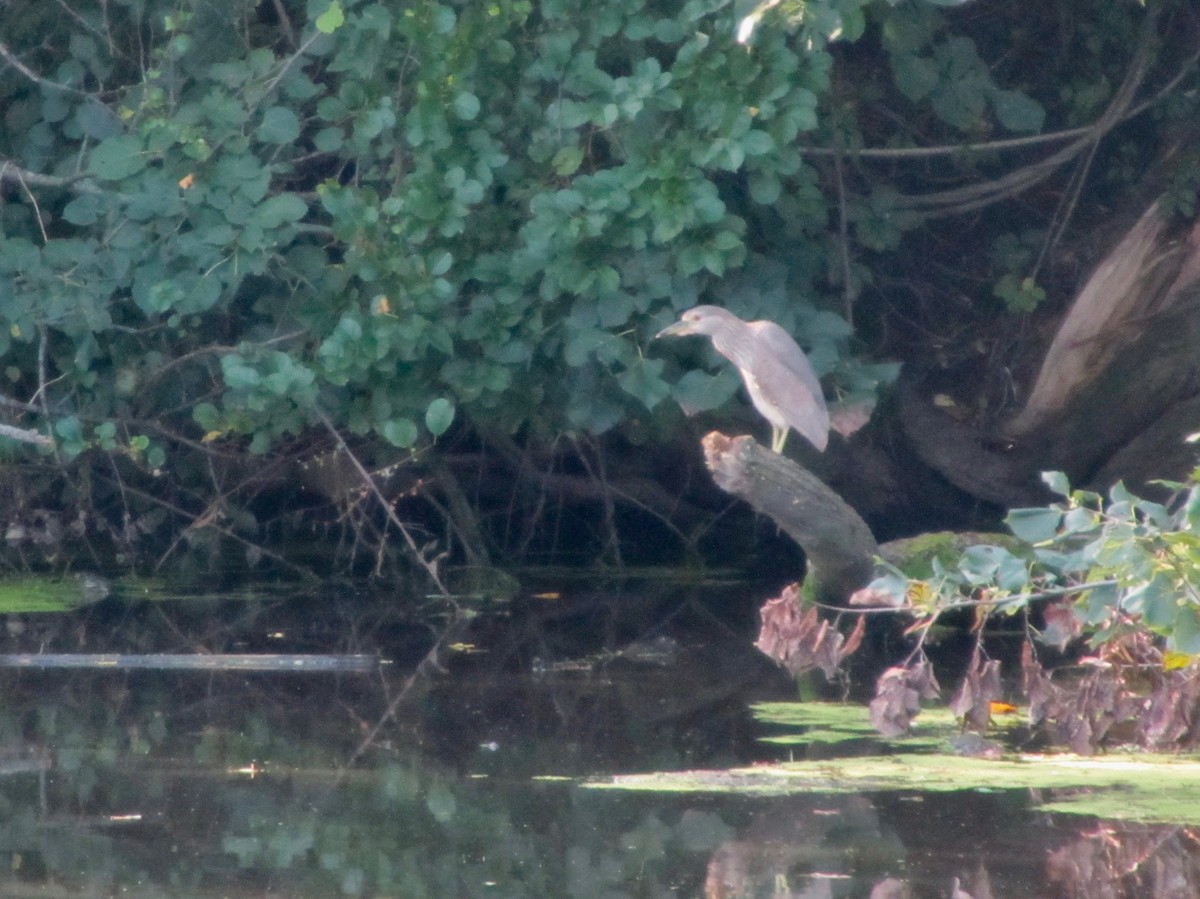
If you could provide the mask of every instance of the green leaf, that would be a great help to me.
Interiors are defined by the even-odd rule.
[[[741,146],[747,156],[760,156],[769,153],[775,149],[775,140],[765,131],[755,129],[747,132],[741,139]]]
[[[619,375],[617,380],[623,390],[640,400],[650,411],[670,394],[670,388],[662,378],[662,370],[665,364],[664,360],[642,358],[634,365]]]
[[[1145,624],[1161,633],[1172,627],[1176,621],[1179,605],[1179,590],[1173,578],[1160,571],[1148,580],[1125,595],[1121,602],[1121,609],[1133,615],[1140,615]]]
[[[256,133],[259,138],[267,143],[280,144],[289,144],[294,142],[300,137],[300,119],[292,109],[281,106],[274,106],[265,111],[262,123]]]
[[[564,147],[557,152],[551,161],[551,165],[557,175],[564,177],[574,174],[579,168],[584,158],[584,151],[577,147]]]
[[[1174,651],[1191,655],[1200,655],[1200,611],[1193,604],[1182,604],[1177,609],[1174,626],[1174,630],[1171,635],[1170,646]]]
[[[75,117],[81,131],[85,135],[96,140],[103,140],[120,134],[122,130],[121,120],[108,107],[94,98],[89,98],[87,102],[80,106]]]
[[[1183,512],[1183,520],[1186,524],[1188,529],[1193,533],[1200,532],[1200,486],[1196,486],[1191,489],[1188,494],[1182,508]]]
[[[321,152],[330,153],[341,149],[345,139],[344,133],[342,129],[337,127],[329,127],[323,129],[316,134],[314,138],[314,147]]]
[[[750,193],[753,200],[762,205],[772,205],[778,200],[781,193],[781,181],[772,173],[756,173],[750,176],[749,183]]]
[[[1045,120],[1045,111],[1041,104],[1019,91],[1005,90],[994,90],[991,98],[992,106],[1001,125],[1010,131],[1035,133],[1041,130]]]
[[[164,449],[157,443],[152,443],[149,447],[146,453],[146,461],[150,468],[157,470],[162,468],[166,463],[166,457]]]
[[[219,429],[220,416],[218,409],[211,403],[203,402],[198,404],[193,408],[192,415],[193,420],[208,433]]]
[[[740,383],[739,379],[728,372],[711,375],[699,370],[693,370],[686,373],[675,385],[672,392],[674,397],[685,413],[689,415],[718,408],[730,399],[736,392]]]
[[[253,209],[251,219],[254,223],[265,229],[274,228],[297,221],[307,213],[307,205],[302,199],[294,194],[286,193],[270,197]]]
[[[76,444],[81,444],[83,436],[82,426],[78,418],[71,416],[67,416],[57,420],[54,424],[53,430],[59,438],[69,443]]]
[[[456,115],[459,119],[466,120],[473,120],[478,116],[481,106],[479,99],[473,94],[469,92],[464,92],[457,95],[453,102],[453,108]]]
[[[1005,522],[1014,535],[1028,543],[1035,544],[1052,539],[1057,535],[1062,519],[1062,511],[1052,508],[1021,508],[1011,510],[1005,519]]]
[[[92,152],[88,162],[88,170],[95,177],[104,180],[121,180],[139,172],[146,166],[142,143],[138,138],[128,135],[121,135],[106,139],[97,145]]]
[[[434,277],[439,277],[447,273],[453,264],[453,256],[449,251],[444,251],[437,255],[429,269],[429,274]]]
[[[932,60],[909,53],[901,53],[894,56],[892,62],[893,76],[900,91],[909,99],[915,102],[921,101],[930,94],[938,83],[937,69]]]
[[[331,34],[343,25],[345,21],[344,12],[339,0],[333,0],[325,12],[318,16],[314,23],[318,31],[324,34]]]
[[[435,399],[429,404],[425,416],[426,428],[436,437],[442,435],[450,426],[455,416],[455,405],[447,399],[439,397]]]
[[[1070,487],[1068,478],[1063,472],[1055,471],[1041,473],[1041,479],[1052,492],[1061,496],[1070,497]]]
[[[386,421],[380,430],[383,437],[398,448],[409,448],[417,441],[419,434],[416,424],[408,418],[399,418]]]
[[[939,68],[939,81],[932,94],[931,100],[935,112],[946,122],[960,129],[969,129],[977,123],[983,113],[987,96],[994,90],[987,67],[979,55],[973,40],[960,36],[950,38],[935,48],[935,59]]]
[[[102,197],[96,194],[89,193],[79,195],[72,200],[63,208],[62,215],[63,219],[75,225],[82,226],[93,224],[107,212],[107,203]]]
[[[457,18],[455,12],[449,6],[439,5],[434,8],[434,19],[433,23],[435,32],[441,34],[449,34],[454,28]]]

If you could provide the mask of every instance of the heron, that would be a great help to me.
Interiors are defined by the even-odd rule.
[[[829,417],[821,386],[808,358],[790,335],[776,323],[766,320],[746,322],[724,308],[702,304],[684,312],[679,321],[661,330],[655,337],[703,335],[711,338],[714,348],[738,368],[754,406],[772,426],[771,449],[781,454],[790,428],[796,430],[819,451],[824,451],[828,441]]]

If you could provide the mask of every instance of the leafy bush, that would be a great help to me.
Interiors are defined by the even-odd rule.
[[[938,618],[955,610],[972,610],[980,642],[952,706],[974,726],[987,727],[990,703],[1001,698],[999,663],[983,657],[982,627],[989,616],[1020,616],[1027,634],[1021,672],[1033,724],[1048,720],[1076,751],[1093,751],[1115,725],[1126,721],[1137,726],[1137,738],[1147,745],[1200,743],[1200,729],[1192,727],[1191,705],[1200,693],[1200,468],[1188,484],[1167,484],[1176,492],[1167,504],[1138,498],[1118,483],[1105,498],[1091,491],[1072,490],[1061,473],[1046,474],[1045,483],[1063,499],[1044,508],[1015,509],[1006,521],[1024,548],[982,544],[968,548],[951,563],[933,558],[931,576],[911,580],[894,567],[864,590],[858,601],[887,604],[916,617],[917,644],[908,662],[889,673],[882,686],[929,676],[922,645]],[[1038,661],[1034,641],[1060,649],[1084,640],[1093,654],[1090,668],[1068,688],[1053,683]],[[910,720],[917,708],[903,712],[896,696],[877,698],[880,721]]]
[[[9,128],[5,154],[41,176],[38,203],[8,205],[0,264],[11,277],[0,300],[0,346],[26,395],[35,392],[35,345],[45,341],[52,367],[91,419],[193,407],[204,430],[249,435],[256,450],[311,423],[316,404],[356,433],[376,432],[403,448],[446,428],[456,407],[497,426],[604,430],[627,416],[631,401],[652,408],[669,393],[662,359],[647,358],[641,347],[645,334],[747,258],[740,205],[775,201],[782,192],[817,197],[814,175],[794,149],[796,136],[815,127],[817,100],[828,84],[824,34],[766,34],[751,53],[733,43],[729,3],[697,1],[666,11],[638,0],[608,4],[595,16],[557,2],[408,6],[314,0],[299,22],[268,22],[256,4],[235,5],[226,17],[209,6],[150,3],[70,18],[30,11],[6,41],[46,75],[9,70],[3,84]],[[795,322],[781,290],[743,309]],[[812,265],[789,271],[789,292],[813,283]],[[155,379],[155,369],[180,359],[171,379]],[[822,228],[824,215],[814,206],[808,225]]]
[[[754,9],[756,28],[737,34],[747,10],[731,0],[616,0],[588,10],[562,0],[392,4],[362,0],[211,4],[190,0],[26,5],[1,23],[0,147],[0,361],[19,409],[56,441],[57,461],[96,446],[144,475],[168,472],[202,508],[221,491],[212,472],[245,450],[261,454],[320,423],[407,451],[455,428],[546,436],[640,424],[671,395],[689,408],[711,408],[736,390],[735,375],[706,355],[715,373],[683,373],[670,354],[704,349],[648,350],[648,337],[684,308],[707,299],[791,329],[846,394],[870,392],[890,371],[860,365],[847,355],[855,298],[873,283],[876,261],[926,218],[904,194],[910,183],[833,166],[830,153],[919,137],[895,132],[894,107],[919,125],[920,140],[975,140],[994,131],[1037,132],[1048,115],[1021,73],[993,76],[992,59],[1006,56],[1000,34],[927,4],[832,0]],[[1126,45],[1137,5],[1079,15],[1091,42],[1087,78],[1108,84],[1111,48]],[[849,71],[890,72],[894,81],[867,79],[858,98],[833,89],[831,46],[865,38],[862,57],[839,51]],[[1013,309],[1036,304],[1041,288],[1022,278],[1000,294]],[[975,160],[946,163],[952,178],[976,178]],[[983,283],[1025,275],[1014,262]],[[821,299],[841,290],[839,314]]]

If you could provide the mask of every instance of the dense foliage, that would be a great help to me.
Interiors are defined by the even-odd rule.
[[[1045,481],[1063,499],[1046,507],[1012,510],[1007,521],[1018,543],[979,543],[958,554],[934,555],[929,575],[911,579],[894,567],[851,601],[892,607],[915,619],[910,631],[918,637],[907,661],[883,675],[873,710],[877,724],[886,731],[906,729],[917,708],[905,695],[935,695],[938,691],[923,650],[928,635],[943,616],[969,612],[978,641],[951,706],[967,724],[982,731],[988,727],[993,703],[1011,695],[1003,683],[999,658],[988,658],[985,639],[989,622],[1014,619],[1023,623],[1020,680],[1031,724],[1048,723],[1054,736],[1080,753],[1095,751],[1114,732],[1147,746],[1196,746],[1200,739],[1193,712],[1200,693],[1200,479],[1199,469],[1188,484],[1174,484],[1175,494],[1166,504],[1139,498],[1118,483],[1106,498],[1087,490],[1072,490],[1060,473],[1047,474]],[[1086,666],[1064,682],[1046,674],[1041,656],[1060,657],[1063,652],[1085,657]]]
[[[1135,623],[1166,639],[1167,648],[1183,664],[1200,653],[1200,470],[1192,484],[1177,484],[1177,495],[1167,504],[1136,497],[1119,483],[1106,498],[1088,490],[1072,490],[1060,473],[1047,474],[1045,480],[1063,500],[1045,507],[1012,510],[1006,521],[1020,543],[1011,545],[978,544],[949,559],[933,556],[929,576],[911,580],[894,567],[867,589],[929,620],[954,609],[972,608],[1003,615],[1026,614],[1048,601],[1075,610],[1075,615],[1042,614],[1036,628],[1044,643],[1061,646],[1085,632],[1099,643]]]
[[[57,463],[99,449],[108,498],[125,510],[124,537],[155,524],[131,513],[160,492],[153,479],[168,471],[177,505],[193,516],[245,488],[229,467],[323,427],[422,450],[443,434],[599,434],[618,427],[643,442],[650,410],[718,407],[738,388],[728,368],[684,371],[647,339],[679,310],[704,299],[780,323],[796,334],[841,396],[869,393],[888,373],[848,354],[856,303],[930,205],[907,194],[915,173],[870,174],[842,157],[867,145],[986,141],[996,133],[1033,134],[1047,125],[1078,125],[1104,109],[1138,24],[1164,13],[1130,4],[1071,3],[1058,48],[1033,49],[1056,15],[1051,12],[1010,36],[1004,14],[945,11],[935,4],[834,0],[753,10],[727,0],[615,0],[587,10],[557,0],[395,4],[330,0],[223,3],[82,2],[27,5],[0,23],[0,102],[6,122],[0,141],[0,350],[10,403],[27,429],[51,435]],[[1028,265],[1039,240],[1018,223],[996,230],[984,272],[1008,307],[1025,308],[1043,296]],[[1028,62],[1072,55],[1075,74],[1060,85],[1031,83]],[[943,159],[937,179],[954,183],[978,177],[980,162]],[[84,506],[99,483],[75,473],[60,503]],[[978,196],[939,202],[934,213],[971,208]]]
[[[401,448],[446,430],[457,407],[509,429],[525,424],[603,430],[628,415],[628,396],[651,408],[667,395],[662,362],[641,352],[642,317],[688,305],[718,275],[746,260],[745,223],[722,197],[722,173],[736,173],[749,184],[749,203],[778,201],[784,179],[793,195],[816,190],[794,144],[798,133],[815,128],[817,96],[827,87],[829,56],[798,52],[781,31],[766,34],[752,53],[733,44],[725,3],[693,3],[664,15],[638,2],[608,5],[595,17],[552,3],[475,6],[332,4],[319,0],[295,21],[263,22],[265,10],[246,4],[224,18],[206,7],[116,5],[65,18],[49,8],[10,26],[9,50],[42,75],[6,71],[8,159],[56,182],[25,184],[38,202],[22,202],[19,176],[6,205],[4,346],[16,392],[28,398],[44,387],[66,450],[78,451],[102,422],[187,410],[206,432],[246,433],[255,450],[313,423],[314,404],[356,432],[376,431]],[[824,229],[821,203],[793,204],[795,229]],[[792,284],[810,285],[822,262],[814,258],[793,265]],[[768,301],[783,312],[782,283]],[[826,35],[806,31],[802,38],[823,46]]]

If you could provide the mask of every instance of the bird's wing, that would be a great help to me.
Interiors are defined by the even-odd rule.
[[[828,441],[829,418],[821,385],[809,360],[791,336],[780,325],[767,321],[751,322],[765,351],[756,355],[756,378],[758,389],[767,400],[782,411],[787,418],[788,424],[820,450],[824,449]]]

